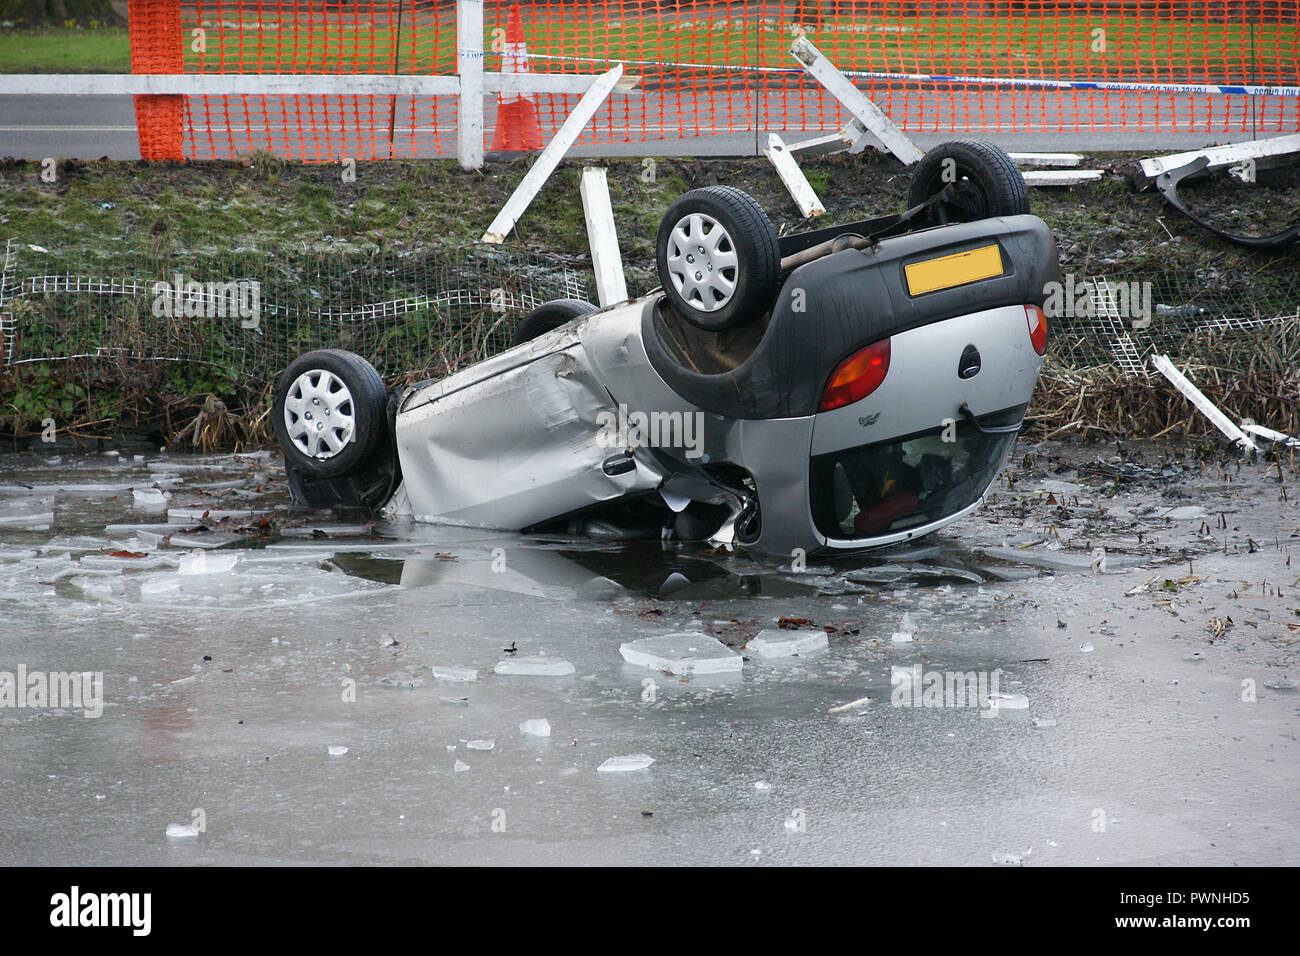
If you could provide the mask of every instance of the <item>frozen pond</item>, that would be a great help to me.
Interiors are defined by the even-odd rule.
[[[29,454],[0,456],[0,683],[0,864],[538,863],[1300,864],[1300,692],[1300,566],[1290,562],[1300,531],[1290,465],[1200,463],[1155,446],[1120,457],[1115,446],[1021,446],[988,507],[930,540],[862,559],[777,566],[696,546],[518,535],[293,511],[275,455]],[[102,674],[79,701],[55,700],[59,674]]]

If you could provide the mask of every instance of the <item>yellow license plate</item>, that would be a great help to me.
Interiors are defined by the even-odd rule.
[[[1005,271],[998,246],[995,244],[941,257],[905,265],[909,294],[915,296],[1002,275]]]

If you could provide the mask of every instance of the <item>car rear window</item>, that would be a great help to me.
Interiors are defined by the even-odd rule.
[[[841,450],[812,458],[810,489],[813,517],[819,531],[831,539],[869,538],[893,534],[951,516],[978,500],[1003,466],[1016,434],[986,434],[965,421],[904,438]],[[1019,420],[1020,409],[1007,418],[1012,425]],[[991,418],[980,419],[989,428]]]

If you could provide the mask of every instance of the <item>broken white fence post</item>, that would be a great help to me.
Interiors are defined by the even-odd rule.
[[[778,174],[798,206],[805,219],[825,214],[825,210],[811,185],[807,180],[796,160],[778,134],[770,133],[768,147],[764,152],[776,169]]]
[[[1273,443],[1280,443],[1285,447],[1300,448],[1300,440],[1288,435],[1269,428],[1252,423],[1246,422],[1241,425],[1242,430]]]
[[[1104,170],[1060,169],[1036,169],[1022,172],[1023,178],[1027,185],[1040,187],[1065,186],[1100,180],[1104,174]]]
[[[923,153],[900,129],[805,37],[800,36],[791,46],[790,53],[812,77],[817,80],[851,113],[861,122],[864,127],[905,165],[912,165],[922,158]]]
[[[1167,355],[1154,355],[1151,363],[1199,410],[1227,437],[1245,451],[1257,451],[1257,445],[1175,367]]]
[[[483,0],[457,0],[457,69],[459,76],[459,89],[457,115],[457,157],[459,165],[465,169],[481,169],[484,161],[483,129],[484,125],[483,98],[484,49],[483,44]]]
[[[1081,165],[1084,158],[1083,154],[1071,153],[1011,152],[1008,156],[1020,167],[1077,167]]]
[[[481,239],[484,243],[502,243],[542,186],[621,78],[624,68],[620,65],[598,77],[587,90],[497,215]]]
[[[597,289],[599,306],[603,307],[626,301],[628,296],[607,182],[606,168],[584,167],[580,187]]]
[[[1153,181],[1166,172],[1181,168],[1201,156],[1205,156],[1209,161],[1206,170],[1211,170],[1238,165],[1248,160],[1260,166],[1267,166],[1273,157],[1300,152],[1300,134],[1292,134],[1268,139],[1217,147],[1208,148],[1141,160],[1139,166],[1147,180]]]
[[[842,129],[834,133],[812,138],[786,145],[791,153],[829,154],[846,150],[852,154],[861,153],[868,144],[868,140],[872,138],[870,133],[858,118],[853,117]]]

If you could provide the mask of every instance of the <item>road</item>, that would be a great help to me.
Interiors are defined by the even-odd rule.
[[[132,98],[119,96],[0,96],[0,155],[33,160],[45,157],[139,159]],[[1054,133],[1014,129],[1013,116],[1006,101],[984,93],[983,103],[970,106],[971,116],[982,115],[1008,129],[974,133],[925,132],[912,137],[923,148],[954,138],[973,135],[999,144],[1008,150],[1149,150],[1153,152],[1187,150],[1212,143],[1244,141],[1253,138],[1249,132],[1143,132],[1122,129]],[[572,151],[572,156],[707,155],[755,155],[757,145],[766,146],[766,130],[755,135],[750,113],[739,107],[731,115],[721,109],[714,116],[715,132],[707,136],[683,136],[680,127],[671,125],[671,117],[700,108],[707,116],[707,102],[689,103],[679,113],[670,112],[667,124],[651,126],[646,142],[581,144]],[[454,115],[450,102],[440,115],[430,115],[432,111],[421,109],[420,122],[425,131],[415,134],[419,145],[413,146],[411,133],[398,120],[396,146],[399,153],[433,155],[431,128],[436,126],[444,156],[454,154]],[[261,147],[282,141],[287,128],[282,122],[256,122],[246,134],[242,130],[236,135]],[[226,129],[221,122],[195,128],[195,155],[201,159],[210,152],[206,144],[209,133],[220,143]],[[348,133],[357,133],[356,120],[338,120],[331,133],[339,143],[336,157],[341,159],[348,151]],[[1185,123],[1190,115],[1190,99],[1164,98],[1168,117]],[[374,128],[364,131],[384,141],[387,138],[388,116],[377,118]],[[642,117],[660,116],[656,94],[648,92]],[[825,116],[826,129],[833,129],[843,120],[829,110]],[[927,126],[944,127],[944,115],[927,114]],[[782,130],[789,142],[817,134]],[[410,117],[410,108],[399,103],[398,116]],[[496,109],[489,107],[489,143]],[[1115,113],[1114,123],[1122,126],[1126,117]]]

